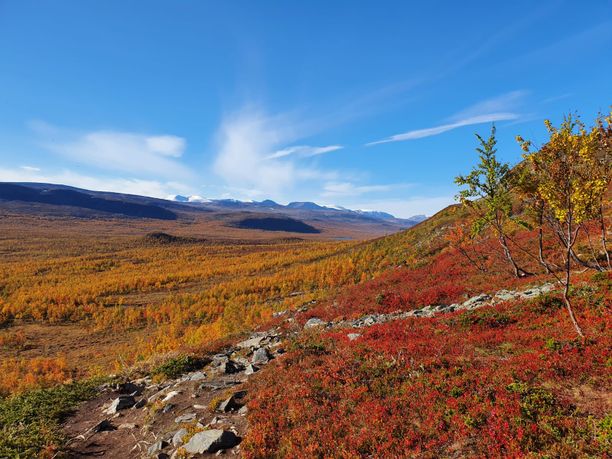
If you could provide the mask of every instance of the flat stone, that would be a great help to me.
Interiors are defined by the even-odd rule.
[[[185,451],[190,454],[214,453],[220,450],[231,448],[239,443],[239,439],[233,432],[219,429],[213,429],[196,433],[184,446]]]
[[[182,415],[175,418],[174,422],[177,423],[185,423],[189,422],[194,421],[196,417],[196,413],[189,413]]]

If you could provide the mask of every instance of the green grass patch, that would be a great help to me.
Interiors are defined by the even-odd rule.
[[[63,420],[73,411],[79,402],[89,399],[96,395],[98,386],[105,381],[101,379],[93,379],[87,381],[58,386],[51,388],[33,390],[5,398],[0,398],[0,457],[19,458],[29,458],[44,455],[52,456],[55,452],[61,449],[65,441],[60,425]]]

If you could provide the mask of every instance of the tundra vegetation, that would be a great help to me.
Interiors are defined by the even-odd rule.
[[[156,379],[172,378],[194,366],[187,354],[197,357],[254,329],[279,325],[287,332],[299,331],[308,318],[337,323],[369,314],[416,310],[428,305],[454,305],[476,295],[557,282],[559,289],[531,300],[511,296],[481,309],[399,319],[374,325],[349,338],[352,329],[313,327],[293,335],[282,358],[275,359],[251,379],[248,400],[249,431],[241,446],[245,457],[525,457],[603,457],[612,447],[609,382],[611,275],[607,238],[610,216],[611,118],[601,117],[589,128],[573,115],[556,128],[548,122],[549,140],[539,148],[520,138],[525,160],[514,167],[497,161],[495,131],[486,139],[478,136],[479,163],[469,175],[457,177],[462,204],[451,206],[409,230],[375,240],[335,242],[297,240],[207,241],[195,237],[160,241],[121,228],[122,220],[86,222],[67,219],[3,216],[0,223],[0,434],[54,453],[61,441],[57,425],[76,403],[90,394],[89,378],[144,365]],[[31,403],[40,404],[44,425],[32,424],[35,437],[28,437],[18,418]],[[185,234],[180,222],[168,222],[165,232]],[[290,311],[296,319],[285,322],[280,311]],[[179,356],[162,362],[156,356],[171,353]],[[49,408],[57,400],[57,411]]]

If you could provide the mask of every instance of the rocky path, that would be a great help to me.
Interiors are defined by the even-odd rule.
[[[66,422],[64,429],[70,440],[68,455],[74,458],[105,457],[110,458],[168,458],[201,457],[223,454],[235,457],[241,457],[240,441],[248,429],[245,384],[260,368],[284,353],[283,336],[278,328],[263,332],[258,332],[221,353],[208,357],[204,369],[185,374],[179,378],[158,383],[147,377],[121,384],[102,386],[98,397],[81,405],[75,415]],[[530,299],[553,290],[553,284],[544,284],[524,291],[500,291],[493,295],[484,294],[473,297],[462,303],[449,305],[431,305],[415,310],[383,314],[371,314],[356,319],[337,322],[326,322],[318,318],[310,318],[303,327],[347,328],[349,339],[359,339],[359,328],[411,317],[429,317],[450,312],[475,309],[515,299]],[[298,323],[293,315],[285,311],[285,322]]]

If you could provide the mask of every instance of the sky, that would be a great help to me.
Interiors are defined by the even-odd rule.
[[[0,181],[32,181],[65,184],[90,189],[131,193],[165,198],[174,194],[247,200],[308,201],[351,208],[388,211],[397,216],[431,215],[455,200],[454,176],[467,173],[477,158],[475,132],[486,136],[495,122],[501,159],[515,164],[522,153],[514,139],[517,133],[540,144],[546,141],[543,119],[559,122],[566,113],[577,111],[588,122],[612,105],[612,1],[515,1],[511,2],[401,1],[195,1],[148,0],[58,1],[0,0]]]

